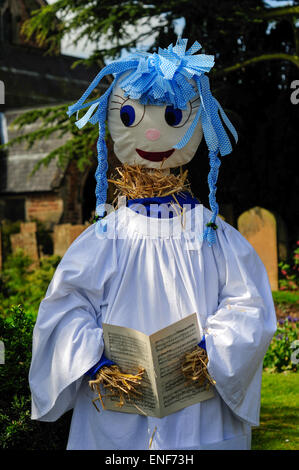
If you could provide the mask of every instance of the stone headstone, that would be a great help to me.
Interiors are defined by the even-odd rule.
[[[37,227],[35,222],[29,222],[25,223],[21,223],[20,225],[20,229],[21,233],[33,233],[35,234],[37,230]]]
[[[70,244],[87,228],[85,225],[72,225],[70,231]]]
[[[53,240],[54,244],[54,254],[58,255],[62,257],[73,242],[87,227],[83,225],[59,224],[59,225],[54,226]]]
[[[278,266],[277,243],[277,233],[276,220],[273,214],[267,210],[259,207],[255,207],[240,215],[238,219],[238,229],[241,233],[253,247],[261,259],[266,269],[272,291],[278,290]]]
[[[54,227],[53,238],[54,250],[54,254],[61,256],[63,256],[67,249],[69,245],[69,232],[71,225],[72,224],[61,224],[59,225],[55,225]]]
[[[31,258],[32,262],[31,268],[38,266],[39,262],[38,245],[37,247],[36,231],[34,231],[34,225],[30,224],[21,224],[21,232],[16,234],[12,234],[10,237],[12,252],[15,253],[20,248],[27,256]]]

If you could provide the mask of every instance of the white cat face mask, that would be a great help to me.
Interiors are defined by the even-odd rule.
[[[194,119],[200,105],[200,98],[196,97],[189,101],[186,110],[175,109],[171,106],[142,105],[139,101],[126,98],[122,89],[117,85],[110,96],[108,108],[108,128],[114,143],[114,153],[122,163],[144,166],[150,168],[174,168],[188,163],[193,157],[203,137],[202,125],[199,120],[191,138],[183,148],[179,149],[173,148],[184,136]]]

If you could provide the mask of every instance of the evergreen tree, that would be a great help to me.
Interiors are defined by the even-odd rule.
[[[119,57],[123,52],[142,46],[144,40],[153,37],[152,51],[158,46],[165,47],[176,40],[176,22],[184,17],[183,37],[188,37],[190,46],[196,39],[203,45],[202,52],[215,55],[215,67],[209,74],[214,95],[221,103],[238,130],[240,139],[232,155],[225,159],[220,170],[218,199],[224,203],[233,202],[236,217],[244,210],[256,205],[262,205],[270,210],[278,212],[285,220],[291,232],[291,242],[299,236],[298,222],[293,218],[297,210],[295,190],[298,185],[296,162],[297,149],[295,140],[298,108],[290,100],[292,83],[298,78],[299,56],[299,35],[298,31],[299,1],[295,0],[289,6],[281,6],[279,1],[271,1],[271,6],[259,0],[227,0],[223,2],[208,0],[171,0],[164,2],[153,0],[128,0],[124,1],[102,0],[58,0],[52,4],[35,11],[31,19],[24,24],[23,31],[29,40],[34,39],[50,53],[57,54],[57,45],[65,35],[71,34],[75,43],[83,39],[91,41],[95,44],[95,49],[88,59],[81,59],[86,65],[97,64],[100,69],[105,61]],[[98,133],[97,127],[89,125],[79,131],[66,114],[67,106],[58,106],[40,111],[35,110],[18,117],[17,124],[21,127],[42,118],[42,126],[35,132],[17,139],[27,140],[30,145],[39,139],[48,138],[52,132],[71,133],[71,139],[44,159],[43,163],[47,163],[56,156],[62,165],[75,158],[80,170],[91,164],[96,155],[95,145]],[[199,196],[203,203],[207,203],[208,186],[197,183],[206,181],[208,162],[203,156],[204,151],[201,145],[197,155],[189,165],[193,191]],[[109,47],[96,46],[103,43],[104,38]],[[136,35],[132,34],[132,27],[136,27]],[[56,33],[51,33],[55,23]]]

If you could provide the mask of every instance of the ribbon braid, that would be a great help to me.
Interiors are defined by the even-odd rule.
[[[210,246],[215,242],[216,219],[218,212],[218,205],[216,201],[216,186],[220,162],[218,155],[223,156],[232,153],[232,146],[223,122],[231,133],[237,143],[237,132],[231,123],[218,102],[212,95],[207,74],[214,65],[214,55],[196,54],[202,47],[197,41],[187,50],[187,39],[179,39],[175,45],[169,45],[167,49],[158,48],[158,53],[136,52],[110,63],[103,68],[77,102],[68,109],[69,116],[82,110],[88,108],[83,117],[76,121],[76,125],[80,129],[88,123],[99,125],[99,135],[97,143],[98,163],[95,175],[96,185],[97,214],[100,219],[104,216],[108,185],[106,175],[108,167],[105,137],[105,126],[109,97],[117,82],[124,92],[124,96],[136,100],[145,105],[155,105],[160,106],[171,105],[179,109],[186,109],[188,102],[196,96],[200,96],[200,106],[192,122],[178,143],[173,142],[173,148],[178,149],[184,148],[191,138],[200,119],[202,125],[204,137],[209,150],[210,170],[208,177],[208,182],[210,191],[209,198],[212,216],[204,235]],[[106,75],[113,75],[113,82],[102,96],[91,101],[85,102]],[[190,82],[191,78],[196,83],[196,87]]]
[[[216,192],[217,188],[216,185],[218,177],[219,169],[221,162],[218,156],[219,151],[218,150],[209,152],[210,170],[208,176],[208,183],[210,192],[209,195],[209,199],[210,207],[212,211],[212,216],[209,223],[208,223],[204,234],[204,238],[208,243],[210,247],[215,242],[216,238],[216,231],[217,227],[216,222],[216,218],[218,214],[219,208],[218,204],[216,200]]]

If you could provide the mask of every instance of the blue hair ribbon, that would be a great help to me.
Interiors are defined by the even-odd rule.
[[[214,55],[196,54],[202,47],[197,41],[187,50],[187,39],[179,38],[174,47],[171,43],[167,49],[158,48],[158,53],[136,52],[110,63],[101,70],[79,100],[67,110],[69,116],[88,107],[87,112],[75,123],[80,130],[88,123],[99,125],[99,136],[97,144],[98,160],[98,165],[95,175],[97,183],[96,188],[97,207],[96,212],[102,218],[104,213],[108,186],[106,174],[108,166],[107,157],[107,149],[105,141],[105,124],[107,116],[108,100],[113,89],[117,82],[124,92],[125,96],[135,100],[139,100],[141,104],[162,106],[171,105],[180,109],[186,109],[188,102],[196,96],[200,96],[200,106],[191,124],[182,138],[173,148],[180,149],[186,145],[192,136],[200,118],[204,136],[209,151],[210,169],[208,181],[210,191],[209,198],[212,216],[204,234],[205,238],[211,246],[215,241],[216,219],[218,212],[218,205],[216,201],[216,186],[220,162],[218,155],[224,156],[232,152],[232,145],[222,122],[221,118],[237,143],[237,132],[217,100],[211,94],[209,80],[206,75],[214,65]],[[105,76],[110,74],[114,75],[114,80],[102,96],[86,103],[87,99]],[[190,82],[191,78],[196,82],[196,89]]]

